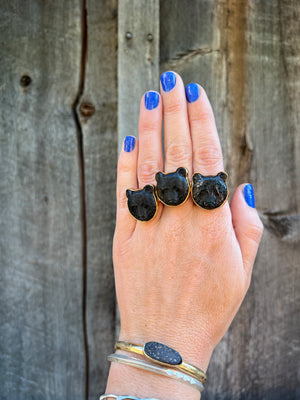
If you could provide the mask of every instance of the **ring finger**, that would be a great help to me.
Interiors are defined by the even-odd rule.
[[[186,86],[186,95],[188,102],[188,110],[189,122],[193,146],[193,172],[199,172],[204,175],[216,175],[218,172],[223,171],[223,160],[221,147],[213,113],[209,100],[204,89],[194,82]]]
[[[200,173],[202,177],[195,177],[196,186],[195,193],[193,190],[194,201],[202,208],[207,208],[207,210],[203,210],[206,215],[214,215],[211,210],[219,207],[226,201],[223,213],[228,214],[229,208],[226,200],[228,196],[228,190],[226,186],[227,175],[221,172],[224,171],[222,151],[211,105],[203,88],[194,82],[186,86],[186,95],[188,103],[188,107],[189,124],[192,138],[193,148],[193,173]],[[205,186],[206,190],[201,191],[202,183],[203,176],[217,176],[214,180],[210,180],[212,186]]]

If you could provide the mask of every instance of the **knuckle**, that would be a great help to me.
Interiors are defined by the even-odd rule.
[[[119,204],[120,208],[126,208],[127,206],[127,201],[126,190],[122,190],[119,195]]]
[[[134,170],[134,166],[132,163],[126,162],[126,157],[124,157],[121,155],[119,159],[117,169],[118,176],[126,174],[124,175],[131,174]]]
[[[196,128],[200,125],[199,124],[206,126],[210,126],[213,122],[214,124],[214,118],[212,113],[211,110],[207,109],[193,113],[189,118],[191,128]]]
[[[216,168],[218,170],[222,161],[221,150],[217,145],[210,143],[212,144],[203,145],[198,148],[194,151],[194,156],[197,161],[197,162],[205,164],[205,166],[209,166],[212,169]]]
[[[264,228],[262,223],[260,220],[256,222],[258,223],[253,223],[249,225],[248,224],[247,237],[249,238],[255,242],[258,243],[260,242],[263,232]]]
[[[143,182],[150,183],[154,181],[154,178],[155,174],[158,170],[158,168],[157,163],[156,163],[153,161],[147,161],[145,162],[139,166],[139,179]]]
[[[166,154],[167,161],[171,161],[170,160],[176,164],[180,165],[184,165],[188,161],[190,152],[189,146],[185,145],[175,144],[170,144],[168,148]]]
[[[164,104],[164,113],[166,116],[171,115],[177,114],[183,110],[184,110],[185,103],[181,100],[183,99],[174,99],[174,100],[169,102],[166,104]]]
[[[158,120],[156,119],[148,119],[140,122],[140,132],[143,134],[152,133],[159,130],[160,126],[160,124]]]

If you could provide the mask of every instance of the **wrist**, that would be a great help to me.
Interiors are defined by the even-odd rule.
[[[185,397],[191,400],[200,400],[200,393],[193,387],[168,377],[164,377],[148,371],[138,369],[134,367],[120,364],[113,362],[111,366],[107,384],[106,393],[110,393],[122,395],[130,395],[143,398],[156,398],[164,400],[180,400]],[[202,341],[202,348],[192,346],[193,341],[183,340],[179,343],[175,343],[174,336],[170,337],[166,337],[166,335],[160,335],[153,338],[146,337],[136,334],[134,340],[130,339],[130,335],[121,332],[120,336],[120,340],[128,341],[143,346],[147,341],[157,340],[179,351],[184,361],[206,371],[213,350],[211,346]],[[117,353],[145,360],[144,356],[137,354],[131,354],[127,351],[117,350]]]
[[[106,393],[109,393],[123,395],[130,395],[141,398],[153,398],[163,400],[182,400],[182,398],[187,398],[190,400],[200,400],[200,392],[193,388],[169,378],[157,375],[156,374],[141,370],[128,366],[115,363],[112,363],[110,369],[106,389]]]

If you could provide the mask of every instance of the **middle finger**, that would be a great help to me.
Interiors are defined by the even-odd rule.
[[[165,173],[173,172],[179,167],[184,167],[188,170],[190,178],[192,171],[192,143],[190,134],[187,110],[187,105],[184,86],[181,77],[176,73],[169,71],[161,75],[161,92],[163,100],[164,134],[165,162]]]

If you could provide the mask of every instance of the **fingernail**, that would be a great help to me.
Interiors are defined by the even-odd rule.
[[[246,202],[250,207],[255,208],[255,199],[253,186],[250,184],[246,184],[244,187],[244,197]]]
[[[198,85],[194,83],[190,83],[190,84],[186,86],[185,90],[187,99],[189,103],[191,103],[195,101],[199,98],[200,90],[199,92],[199,87]]]
[[[156,108],[158,106],[159,100],[159,94],[156,92],[152,91],[148,91],[145,95],[145,106],[147,110],[151,110]]]
[[[131,136],[126,136],[124,142],[124,149],[126,152],[130,152],[134,149],[135,145],[135,141],[136,141],[135,137]]]
[[[166,92],[168,92],[172,90],[175,87],[176,83],[176,77],[174,73],[169,71],[162,74],[160,78],[163,90]]]

